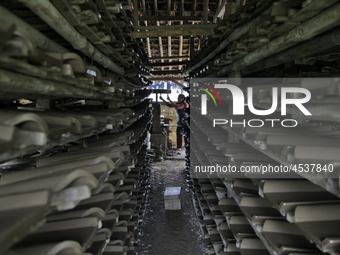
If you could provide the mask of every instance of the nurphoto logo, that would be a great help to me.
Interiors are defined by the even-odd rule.
[[[281,90],[281,115],[285,116],[287,113],[286,108],[288,104],[294,105],[299,108],[302,113],[307,116],[313,115],[302,105],[305,103],[309,102],[311,98],[311,94],[310,91],[304,88],[284,87]],[[227,89],[232,93],[233,101],[233,115],[244,115],[245,101],[245,97],[242,90],[235,85],[227,84],[215,84],[215,88],[210,87],[217,96],[220,101],[222,107],[222,103],[220,97],[216,91],[215,89],[220,89]],[[269,115],[275,112],[278,106],[278,88],[273,86],[272,90],[272,105],[270,109],[266,110],[258,110],[254,108],[253,101],[253,88],[248,86],[247,91],[247,105],[249,109],[253,114],[261,116]],[[202,93],[201,98],[202,105],[201,110],[201,115],[207,115],[207,95]],[[306,96],[303,98],[295,98],[293,99],[287,98],[287,94],[291,93],[301,93]],[[216,102],[212,95],[209,91],[202,89],[210,95],[213,99],[216,105]]]
[[[248,108],[250,113],[257,116],[267,116],[274,113],[279,109],[282,117],[287,115],[287,106],[289,105],[297,107],[301,111],[303,115],[308,116],[312,115],[304,105],[310,101],[311,97],[311,93],[308,89],[299,87],[277,87],[273,86],[270,90],[271,100],[271,105],[269,109],[255,109],[254,103],[253,96],[254,98],[253,87],[246,87],[246,97],[243,91],[235,85],[224,83],[217,83],[212,86],[202,82],[198,82],[194,86],[198,87],[198,83],[203,85],[207,88],[199,87],[198,89],[206,93],[201,93],[201,115],[208,115],[208,103],[207,105],[208,98],[208,94],[216,106],[218,106],[217,100],[215,99],[215,95],[219,101],[221,107],[223,106],[221,98],[216,89],[226,89],[231,93],[232,99],[232,116],[244,116],[246,107]],[[282,127],[296,127],[299,123],[294,119],[245,119],[241,120],[225,119],[213,119],[213,127],[220,125],[230,124],[231,126],[238,125],[253,127],[261,127],[265,125],[265,122],[270,122],[272,127],[274,127],[276,122],[280,122]],[[292,98],[293,94],[299,96]],[[208,89],[212,91],[211,93]]]

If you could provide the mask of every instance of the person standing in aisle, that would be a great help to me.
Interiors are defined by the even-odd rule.
[[[178,95],[178,102],[176,103],[172,102],[169,97],[169,94],[167,98],[169,102],[168,102],[161,97],[163,96],[160,96],[160,99],[169,107],[174,107],[176,110],[178,116],[176,133],[177,135],[177,148],[175,151],[175,152],[179,152],[181,149],[183,145],[183,137],[184,131],[182,125],[182,118],[188,116],[188,114],[183,111],[184,108],[188,108],[188,104],[185,101],[185,97],[183,94],[179,94],[181,95]]]

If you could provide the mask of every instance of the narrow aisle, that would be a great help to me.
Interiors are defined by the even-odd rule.
[[[166,160],[162,162],[154,162],[154,167],[151,176],[151,186],[146,216],[143,224],[141,240],[137,249],[139,255],[147,254],[158,255],[201,255],[205,254],[204,243],[194,209],[192,202],[191,193],[186,191],[187,187],[186,182],[185,164],[184,160]],[[181,203],[182,209],[178,211],[166,211],[164,208],[164,192],[166,187],[181,187]]]

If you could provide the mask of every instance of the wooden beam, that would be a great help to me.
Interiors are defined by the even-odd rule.
[[[163,60],[168,59],[187,59],[191,57],[188,56],[171,56],[167,57],[162,57],[164,58],[158,57],[154,57],[148,58],[151,60],[156,60],[165,59]]]
[[[145,0],[142,0],[142,7],[143,15],[146,16],[146,7]]]
[[[203,0],[203,25],[206,25],[208,22],[208,10],[209,0]],[[205,42],[207,38],[207,37],[205,34],[203,37],[203,42]]]
[[[167,0],[167,15],[170,16],[171,10],[171,0]]]
[[[186,62],[172,62],[156,63],[147,63],[143,65],[145,66],[161,67],[164,66],[172,66],[185,65],[189,63],[189,61],[184,61]]]
[[[155,12],[155,16],[158,16],[158,1],[156,0],[154,0],[154,6]]]
[[[150,71],[151,74],[156,75],[162,75],[177,74],[181,74],[181,71],[179,70],[163,71],[164,70],[160,71]]]
[[[163,51],[162,38],[160,37],[158,37],[158,42],[160,57],[163,57]],[[158,0],[154,0],[154,6],[155,12],[155,16],[158,16]],[[160,22],[158,21],[156,21],[156,25],[159,26],[160,26]],[[165,60],[161,60],[162,64],[164,61]],[[164,70],[164,67],[162,67],[161,70]]]
[[[196,16],[197,1],[198,0],[194,0],[192,12],[192,16]]]
[[[141,21],[158,21],[156,20],[163,21],[182,21],[180,20],[187,21],[201,21],[201,17],[183,16],[140,16],[137,18]]]
[[[147,42],[147,48],[148,58],[151,58],[151,54],[150,43],[150,39],[148,38],[146,38]]]
[[[190,45],[189,42],[184,43],[183,41],[183,54],[185,50],[189,50],[190,49]],[[177,50],[179,50],[179,46],[178,43],[180,42],[178,42],[174,45],[172,45],[172,49],[171,51],[172,53]],[[152,44],[151,48],[153,49],[157,47],[158,49],[158,41],[153,41]],[[163,45],[167,43],[167,40],[163,40],[162,38],[162,41]],[[166,50],[168,53],[167,49],[163,49],[164,53]],[[193,45],[197,46],[198,44],[198,42]],[[166,57],[165,55],[164,57]]]
[[[189,49],[190,55],[190,59],[191,61],[194,57],[195,53],[195,48],[194,37],[192,36],[190,37],[190,41],[189,45],[190,43]]]
[[[183,21],[179,21],[181,22],[181,25],[163,26],[135,26],[135,28],[141,31],[147,31],[145,30],[152,31],[167,31],[183,29],[206,29],[213,29],[217,27],[217,24],[211,24],[203,25],[199,24],[191,25],[183,25]],[[157,24],[159,24],[159,21],[157,21]]]
[[[179,56],[182,56],[183,50],[183,37],[181,34],[179,44]],[[183,21],[180,21],[180,25],[184,26],[183,25]],[[182,65],[181,66],[180,64],[179,69],[182,69]],[[183,59],[179,59],[180,63],[182,60]]]
[[[185,55],[189,58],[190,58],[189,54],[189,50],[187,49],[183,49],[183,55]],[[159,54],[159,48],[155,49],[151,47],[151,51],[153,52],[154,50],[154,54]],[[172,53],[174,53],[179,54],[179,50],[176,50],[172,49]],[[167,49],[163,49],[163,53],[165,56],[168,52],[167,51]]]
[[[207,24],[208,18],[208,10],[209,0],[203,0],[203,24]]]
[[[172,43],[176,42],[174,43],[179,42],[179,38],[172,38],[171,37]],[[184,43],[185,42],[189,42],[191,40],[188,38],[183,38]],[[200,39],[196,37],[194,38],[196,42],[200,41],[198,40]],[[167,39],[162,39],[165,40]]]
[[[148,37],[146,38],[147,44],[147,48],[148,58],[151,58],[151,51],[150,42],[150,38]],[[147,22],[148,21],[144,21],[146,27],[148,25]]]
[[[168,36],[168,56],[171,57],[172,54],[171,49],[172,51],[171,44],[171,36]],[[168,21],[168,25],[171,26],[172,24],[172,22],[170,21]],[[169,69],[170,70],[173,68],[170,66]],[[169,62],[173,61],[170,59]]]
[[[212,28],[195,28],[191,29],[187,29],[171,30],[149,31],[132,31],[130,35],[134,38],[138,38],[157,37],[178,36],[182,36],[199,35],[210,35],[214,34],[214,29]]]
[[[198,45],[198,51],[200,51],[201,44],[201,40],[199,40]]]
[[[163,57],[163,53],[162,38],[160,37],[158,37],[159,44],[160,56],[161,57]],[[160,27],[160,22],[159,21],[156,22],[158,27],[159,25]],[[164,62],[164,60],[161,60],[161,62]],[[164,70],[163,66],[162,69],[163,70]]]
[[[133,0],[133,8],[134,22],[134,26],[138,26],[138,15],[139,17],[138,10],[138,0]]]

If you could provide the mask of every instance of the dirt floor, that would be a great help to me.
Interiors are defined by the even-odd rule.
[[[205,244],[200,231],[198,219],[196,217],[192,201],[191,194],[187,188],[186,183],[186,179],[185,164],[184,160],[173,159],[160,162],[154,162],[154,167],[151,176],[151,187],[145,220],[137,250],[138,255],[146,254],[155,255],[202,255],[206,254]],[[181,201],[182,209],[178,211],[166,211],[164,208],[164,200],[163,196],[166,187],[181,187]]]

